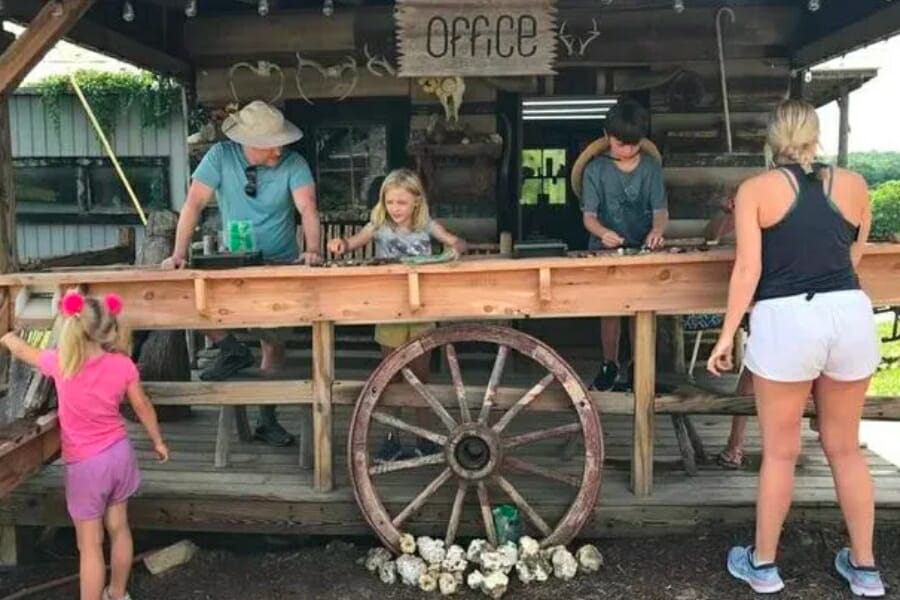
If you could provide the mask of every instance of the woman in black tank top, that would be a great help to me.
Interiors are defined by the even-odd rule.
[[[872,481],[859,446],[858,429],[869,380],[880,360],[871,304],[861,287],[854,267],[868,235],[871,216],[865,182],[857,174],[813,162],[820,137],[815,108],[803,101],[790,100],[778,105],[769,122],[766,150],[772,169],[741,184],[735,205],[737,252],[729,289],[728,305],[722,332],[707,364],[714,375],[732,368],[732,341],[742,318],[753,303],[745,366],[752,373],[763,451],[757,502],[757,523],[755,544],[729,550],[727,566],[730,573],[761,593],[777,592],[785,587],[775,563],[779,537],[792,500],[794,470],[800,449],[801,423],[814,384],[820,440],[830,464],[850,539],[850,547],[838,552],[834,565],[856,594],[875,598],[885,593],[873,556],[874,504]]]

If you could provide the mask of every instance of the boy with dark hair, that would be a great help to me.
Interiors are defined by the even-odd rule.
[[[663,246],[665,229],[668,222],[667,200],[661,164],[656,158],[640,151],[640,143],[649,132],[649,115],[646,109],[635,101],[625,100],[613,107],[607,115],[604,128],[609,144],[609,153],[595,157],[585,168],[583,179],[583,224],[590,234],[589,249],[639,248],[657,249]],[[594,389],[609,390],[615,387],[624,389],[623,382],[618,382],[620,371],[618,352],[622,324],[618,317],[601,319],[601,338],[604,362],[593,383]]]

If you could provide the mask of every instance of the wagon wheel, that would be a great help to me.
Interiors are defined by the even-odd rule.
[[[445,540],[448,545],[456,539],[467,498],[477,498],[479,516],[469,519],[468,524],[481,522],[488,541],[497,542],[490,501],[515,503],[526,523],[545,546],[569,543],[590,517],[599,493],[603,454],[603,443],[599,417],[585,388],[575,371],[546,344],[524,333],[504,327],[484,325],[459,325],[433,329],[397,349],[378,366],[365,384],[352,415],[348,440],[348,461],[354,494],[363,515],[385,545],[397,552],[401,535],[427,503],[439,508],[440,524],[447,520]],[[379,464],[373,460],[373,449],[379,441],[372,428],[384,426],[432,441],[440,447],[440,453]],[[487,343],[497,350],[488,384],[480,388],[476,399],[472,385],[464,383],[454,344],[469,342]],[[580,434],[584,438],[581,476],[572,475],[569,461],[548,468],[545,460],[558,460],[555,451],[542,454],[543,465],[514,455],[536,443]],[[516,352],[537,364],[546,374],[520,398],[498,393],[498,387],[510,352]],[[548,522],[526,499],[537,490],[521,493],[510,478],[523,475],[535,476],[543,489],[565,489],[573,498],[560,518],[556,512]],[[560,425],[547,426],[547,416],[542,416],[543,428],[513,432],[526,424],[520,415],[553,384],[560,388],[552,397],[574,417]],[[444,348],[453,386],[424,385],[407,365],[428,351]],[[396,490],[379,494],[379,487],[387,476],[404,479],[423,476],[427,483],[410,502],[408,494],[398,502]],[[434,414],[430,426],[415,425],[397,416],[390,406],[400,405],[426,407]],[[398,373],[411,385],[403,396],[400,385],[384,391]],[[497,419],[491,419],[491,411],[505,409]],[[394,504],[392,515],[384,504]],[[444,499],[435,497],[444,487]]]

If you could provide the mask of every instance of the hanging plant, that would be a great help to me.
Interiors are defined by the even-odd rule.
[[[136,104],[140,109],[142,127],[161,128],[167,125],[171,116],[181,109],[181,87],[175,80],[146,72],[130,73],[80,70],[75,73],[75,78],[101,126],[108,135],[113,135],[118,118]],[[58,130],[61,122],[60,106],[62,97],[73,95],[69,77],[64,75],[54,75],[40,81],[33,86],[40,94],[52,123]]]

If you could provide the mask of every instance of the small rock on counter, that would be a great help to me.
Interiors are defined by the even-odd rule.
[[[391,585],[395,584],[397,579],[397,573],[395,561],[388,561],[381,564],[378,570],[378,574],[381,581],[386,584]]]
[[[399,540],[399,546],[402,553],[410,555],[416,553],[416,544],[415,540],[411,534],[402,534]]]
[[[499,571],[495,571],[484,577],[481,588],[484,594],[496,600],[502,597],[507,591],[509,581],[507,576],[503,573]]]
[[[418,547],[419,555],[430,565],[440,565],[446,556],[446,551],[444,541],[431,538],[431,537],[424,536],[418,538],[416,541]]]
[[[468,563],[465,550],[460,546],[456,545],[452,545],[447,549],[445,557],[442,563],[442,567],[444,571],[452,573],[464,573],[468,565]]]
[[[578,564],[572,554],[565,548],[561,546],[554,552],[552,559],[554,576],[562,580],[570,580],[574,578],[577,572]]]
[[[602,555],[594,545],[587,545],[583,546],[577,551],[576,555],[579,566],[585,572],[597,572],[604,563]]]
[[[405,554],[396,559],[396,570],[403,583],[410,586],[418,586],[420,578],[426,571],[426,564],[421,558],[407,554]]]
[[[419,587],[425,592],[432,592],[436,590],[438,585],[438,580],[434,573],[426,572],[420,576],[418,583]]]
[[[392,560],[392,555],[386,548],[381,547],[370,549],[365,559],[365,567],[369,572],[374,573],[378,571],[382,564]]]
[[[445,573],[447,572],[441,574],[438,580],[439,589],[441,594],[447,596],[455,594],[458,591],[459,581],[456,574],[452,573]]]

